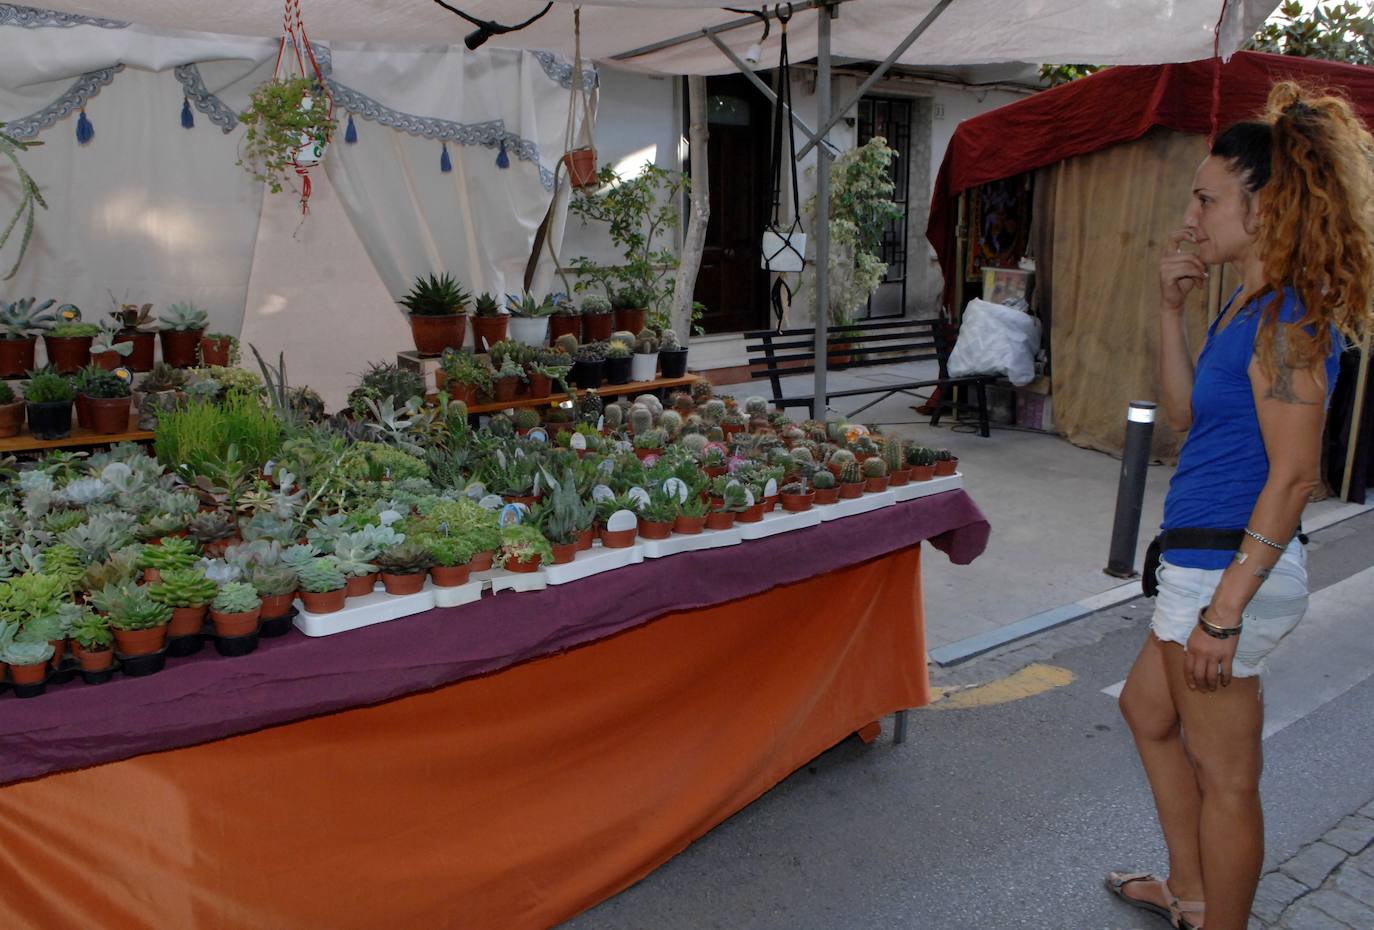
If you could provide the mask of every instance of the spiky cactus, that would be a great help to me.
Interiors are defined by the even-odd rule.
[[[844,464],[841,470],[840,476],[840,481],[845,484],[852,484],[857,483],[863,480],[863,475],[857,462],[855,461],[849,461]]]
[[[575,336],[569,333],[565,333],[557,338],[554,342],[554,346],[560,351],[570,356],[574,354],[578,347],[578,342]]]
[[[605,427],[611,431],[619,431],[623,424],[624,409],[618,405],[613,404],[604,409],[603,415]]]
[[[718,398],[712,398],[705,403],[702,413],[705,421],[713,425],[719,425],[726,415],[726,406],[724,401]]]
[[[862,473],[865,478],[882,478],[888,474],[886,465],[882,459],[877,457],[872,457],[865,460],[862,464]]]
[[[891,435],[886,440],[883,446],[881,457],[889,473],[905,468],[905,445],[901,439]]]
[[[647,407],[637,404],[630,410],[630,424],[632,432],[636,435],[642,434],[653,428],[653,413]]]
[[[856,462],[856,458],[854,454],[846,449],[836,449],[831,454],[827,464],[836,465],[843,467]]]
[[[661,415],[659,419],[659,426],[670,440],[676,438],[682,430],[683,424],[683,420],[680,414],[673,410],[665,410]]]
[[[811,480],[813,485],[816,489],[828,489],[836,487],[836,477],[829,470],[819,470],[813,476]]]

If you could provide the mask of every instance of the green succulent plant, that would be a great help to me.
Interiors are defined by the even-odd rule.
[[[196,543],[188,538],[171,536],[163,538],[160,545],[145,545],[139,560],[139,567],[156,569],[160,572],[189,568],[200,558]]]
[[[244,582],[235,582],[231,581],[220,586],[211,603],[211,610],[217,613],[227,614],[248,613],[261,607],[261,598],[252,584]]]
[[[861,469],[862,473],[865,478],[880,478],[884,477],[888,474],[886,465],[882,459],[878,457],[870,457],[863,462]]]
[[[427,277],[418,277],[409,293],[397,301],[410,314],[418,316],[446,316],[462,313],[472,298],[448,273],[439,275],[431,274]]]
[[[166,310],[159,318],[161,328],[166,330],[183,331],[203,330],[208,325],[208,313],[203,309],[188,301],[169,305]]]
[[[153,600],[147,588],[126,583],[108,585],[90,595],[89,602],[97,610],[106,614],[113,629],[128,631],[153,628],[168,623],[173,615],[171,607]]]
[[[839,477],[842,484],[853,484],[863,480],[863,474],[857,461],[849,461],[842,466]]]
[[[207,578],[202,570],[195,569],[173,569],[164,572],[159,583],[150,586],[150,595],[154,601],[172,607],[198,607],[209,603],[214,599],[217,589],[215,583]]]
[[[45,334],[50,338],[92,338],[98,335],[100,331],[99,326],[91,323],[73,322],[57,322]]]
[[[419,542],[407,540],[399,545],[395,546],[380,553],[375,560],[377,565],[382,572],[390,574],[418,574],[427,570],[433,562],[426,546]]]
[[[280,596],[294,593],[300,583],[295,570],[286,565],[251,565],[244,574],[245,580],[251,584],[260,597]]]
[[[113,641],[113,637],[108,619],[89,610],[81,610],[72,624],[69,635],[87,651],[100,651],[110,647]]]
[[[71,379],[49,369],[32,373],[24,386],[25,402],[33,404],[71,402],[76,396],[75,388]]]
[[[18,340],[38,335],[48,330],[56,321],[56,312],[50,312],[56,301],[52,299],[36,305],[37,297],[28,297],[9,302],[0,302],[0,338]]]
[[[819,470],[812,476],[811,481],[814,488],[821,490],[833,488],[836,486],[836,478],[833,473],[828,470]]]
[[[346,583],[345,576],[331,556],[322,556],[312,560],[297,571],[300,590],[312,593],[328,593],[344,587]]]

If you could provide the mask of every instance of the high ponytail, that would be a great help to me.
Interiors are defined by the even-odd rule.
[[[1257,339],[1257,355],[1262,369],[1272,378],[1280,364],[1301,370],[1316,367],[1330,351],[1330,324],[1352,339],[1362,339],[1372,326],[1371,285],[1374,278],[1374,140],[1344,99],[1329,93],[1312,93],[1293,82],[1280,82],[1271,89],[1265,116],[1271,128],[1269,176],[1258,193],[1256,243],[1263,261],[1265,281],[1280,294],[1285,286],[1292,287],[1302,301],[1306,314],[1284,333],[1285,358],[1276,357],[1279,301],[1273,301],[1266,307]]]

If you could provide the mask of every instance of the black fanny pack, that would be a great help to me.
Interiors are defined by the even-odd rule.
[[[1155,597],[1158,589],[1157,572],[1162,553],[1171,549],[1199,549],[1229,551],[1237,550],[1245,536],[1244,530],[1224,530],[1204,528],[1176,528],[1161,532],[1148,547],[1142,572],[1142,587],[1146,597]]]

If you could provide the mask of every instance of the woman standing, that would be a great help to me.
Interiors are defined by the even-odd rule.
[[[1191,203],[1160,264],[1162,398],[1169,424],[1188,433],[1166,500],[1153,626],[1119,698],[1149,780],[1169,855],[1169,874],[1111,873],[1107,887],[1131,904],[1164,915],[1177,927],[1245,930],[1263,861],[1263,819],[1259,793],[1263,705],[1259,679],[1269,652],[1299,622],[1307,607],[1306,558],[1295,533],[1310,492],[1318,485],[1324,415],[1335,378],[1342,334],[1360,336],[1370,324],[1371,277],[1374,273],[1373,176],[1374,141],[1345,101],[1281,82],[1271,90],[1265,119],[1237,124],[1220,135],[1195,175]],[[1185,340],[1184,299],[1208,278],[1208,266],[1232,266],[1242,284],[1211,328],[1195,369]]]

